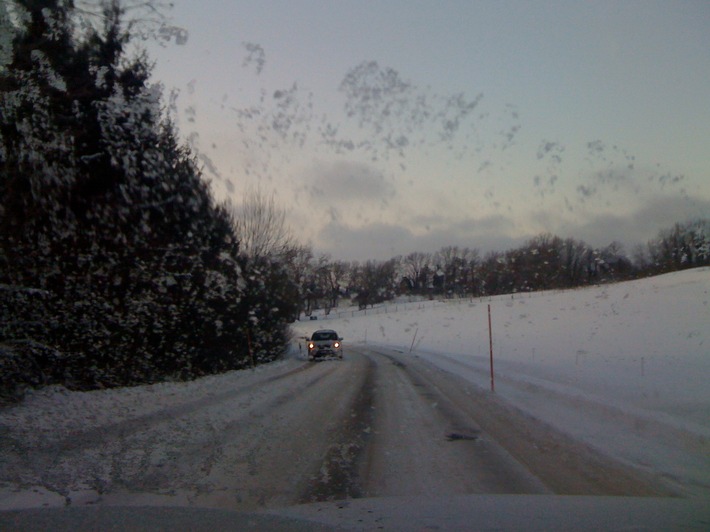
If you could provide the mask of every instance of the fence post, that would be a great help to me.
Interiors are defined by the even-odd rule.
[[[414,343],[415,342],[418,331],[418,327],[415,331],[412,342],[410,348],[409,352],[411,353],[413,349]]]

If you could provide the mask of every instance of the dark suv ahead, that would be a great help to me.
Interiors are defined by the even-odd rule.
[[[336,331],[328,329],[322,329],[314,332],[308,342],[308,356],[310,361],[321,357],[332,356],[343,359],[342,341],[342,337],[339,337]]]

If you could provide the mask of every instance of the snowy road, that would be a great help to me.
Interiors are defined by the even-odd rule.
[[[412,355],[390,350],[352,346],[343,361],[309,363],[296,357],[255,370],[205,378],[193,383],[164,384],[120,391],[112,390],[85,393],[37,392],[21,405],[0,411],[0,509],[27,507],[97,504],[116,505],[182,505],[251,511],[333,499],[403,495],[505,494],[668,495],[669,491],[642,476],[604,458],[586,446],[530,418],[493,395]]]

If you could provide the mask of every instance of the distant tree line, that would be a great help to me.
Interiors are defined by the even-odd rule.
[[[363,308],[392,298],[396,295],[412,295],[428,297],[476,297],[554,289],[563,289],[626,280],[690,268],[710,265],[710,220],[702,219],[681,224],[662,231],[644,246],[638,246],[630,258],[618,241],[597,249],[582,241],[544,233],[532,238],[522,245],[507,251],[494,251],[481,256],[479,250],[454,246],[445,246],[435,253],[414,252],[384,261],[369,261],[363,264],[332,261],[325,255],[313,260],[312,254],[300,265],[301,293],[303,297],[300,309],[307,315],[318,307],[328,311],[337,305],[339,296]]]

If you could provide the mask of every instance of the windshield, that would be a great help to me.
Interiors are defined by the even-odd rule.
[[[335,2],[308,0],[1,0],[0,5],[0,435],[0,509],[131,506],[288,512],[325,507],[350,518],[334,526],[359,526],[354,509],[341,501],[406,499],[415,518],[458,497],[509,496],[540,504],[580,496],[614,506],[613,497],[708,500],[709,452],[710,149],[710,3],[695,1],[346,0]],[[369,513],[368,527],[413,528]]]
[[[337,340],[338,338],[337,333],[331,331],[327,331],[325,332],[317,332],[313,334],[312,339],[312,340],[316,341],[323,340]]]

